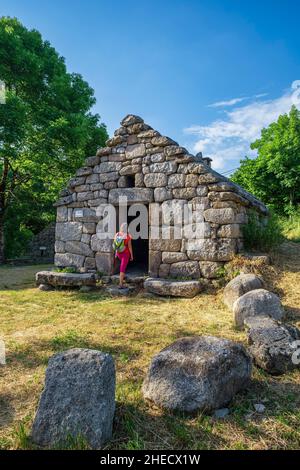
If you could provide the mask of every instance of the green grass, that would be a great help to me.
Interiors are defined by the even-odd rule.
[[[138,297],[112,298],[99,290],[88,293],[63,290],[44,292],[34,288],[34,272],[45,267],[23,267],[1,267],[0,272],[0,308],[1,314],[0,335],[5,341],[7,356],[7,365],[0,368],[0,449],[23,449],[34,448],[29,438],[32,423],[44,382],[45,372],[49,358],[56,353],[72,347],[85,347],[102,350],[112,354],[116,363],[117,379],[116,399],[117,403],[112,441],[107,444],[108,449],[298,449],[300,440],[300,393],[300,372],[290,373],[280,377],[271,377],[255,368],[252,384],[247,391],[237,395],[230,405],[230,415],[224,420],[216,420],[211,416],[200,413],[192,416],[167,412],[144,400],[140,389],[152,356],[177,338],[187,335],[210,334],[246,343],[246,333],[233,329],[232,316],[222,303],[222,291],[205,292],[193,299],[167,299]],[[297,323],[300,319],[300,245],[290,244],[279,255],[278,262],[273,275],[275,287],[282,295],[290,320]],[[61,447],[71,449],[84,449],[88,447],[83,438],[73,439],[67,436]],[[264,401],[267,413],[262,417],[254,413],[254,404]]]
[[[293,214],[289,217],[281,218],[279,219],[282,232],[285,237],[289,240],[300,243],[300,210]]]

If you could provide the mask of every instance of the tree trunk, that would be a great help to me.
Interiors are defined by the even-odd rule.
[[[5,263],[5,255],[4,250],[5,246],[4,239],[4,216],[1,215],[1,207],[0,210],[0,265]]]

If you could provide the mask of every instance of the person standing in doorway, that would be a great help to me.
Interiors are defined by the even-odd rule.
[[[117,232],[114,238],[113,244],[113,248],[115,253],[115,257],[120,260],[120,277],[119,288],[124,290],[124,283],[125,275],[127,267],[129,260],[133,261],[132,238],[128,231],[127,223],[122,223],[119,232]]]

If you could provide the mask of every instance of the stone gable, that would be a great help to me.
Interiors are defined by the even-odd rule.
[[[101,204],[109,203],[117,206],[120,195],[127,198],[129,204],[138,203],[148,204],[150,211],[153,204],[161,206],[163,215],[175,208],[182,211],[183,204],[190,203],[196,224],[197,240],[189,240],[189,230],[185,228],[185,232],[180,239],[149,239],[149,275],[166,277],[214,277],[214,272],[225,262],[229,261],[242,247],[241,225],[247,221],[247,212],[251,207],[263,216],[267,216],[267,209],[259,200],[220,174],[211,169],[209,159],[191,155],[187,150],[168,137],[162,135],[148,125],[138,116],[128,115],[122,120],[120,128],[116,130],[113,137],[106,142],[106,147],[99,149],[96,155],[86,159],[85,166],[78,170],[57,202],[56,252],[55,263],[62,266],[76,266],[79,270],[109,272],[112,266],[112,256],[111,243],[95,240],[98,222],[101,218],[97,210]],[[159,222],[162,232],[165,223],[162,216]]]

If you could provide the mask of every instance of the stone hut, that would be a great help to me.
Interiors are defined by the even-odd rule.
[[[70,181],[67,188],[56,203],[57,213],[55,255],[55,264],[62,267],[75,266],[79,271],[88,272],[97,271],[110,274],[113,268],[113,252],[111,239],[100,239],[102,214],[97,209],[107,203],[117,207],[120,197],[127,197],[130,214],[130,206],[134,204],[144,204],[148,209],[149,237],[132,240],[135,259],[132,265],[139,264],[143,271],[153,277],[188,278],[213,278],[219,268],[232,259],[243,247],[241,227],[247,220],[247,212],[251,209],[256,211],[262,219],[267,216],[267,209],[259,200],[211,168],[209,159],[202,158],[202,154],[192,155],[185,149],[168,137],[162,135],[144,122],[139,116],[127,115],[121,122],[121,126],[107,142],[105,147],[98,150],[97,155],[87,158],[85,164]],[[185,205],[189,205],[191,218],[186,227],[182,228],[179,237],[173,226],[168,232],[169,236],[163,236],[169,222],[174,225],[172,214],[183,214]],[[151,229],[157,227],[160,235],[152,237]],[[188,234],[191,227],[197,238],[190,239]],[[160,212],[159,218],[151,216],[154,209]]]

